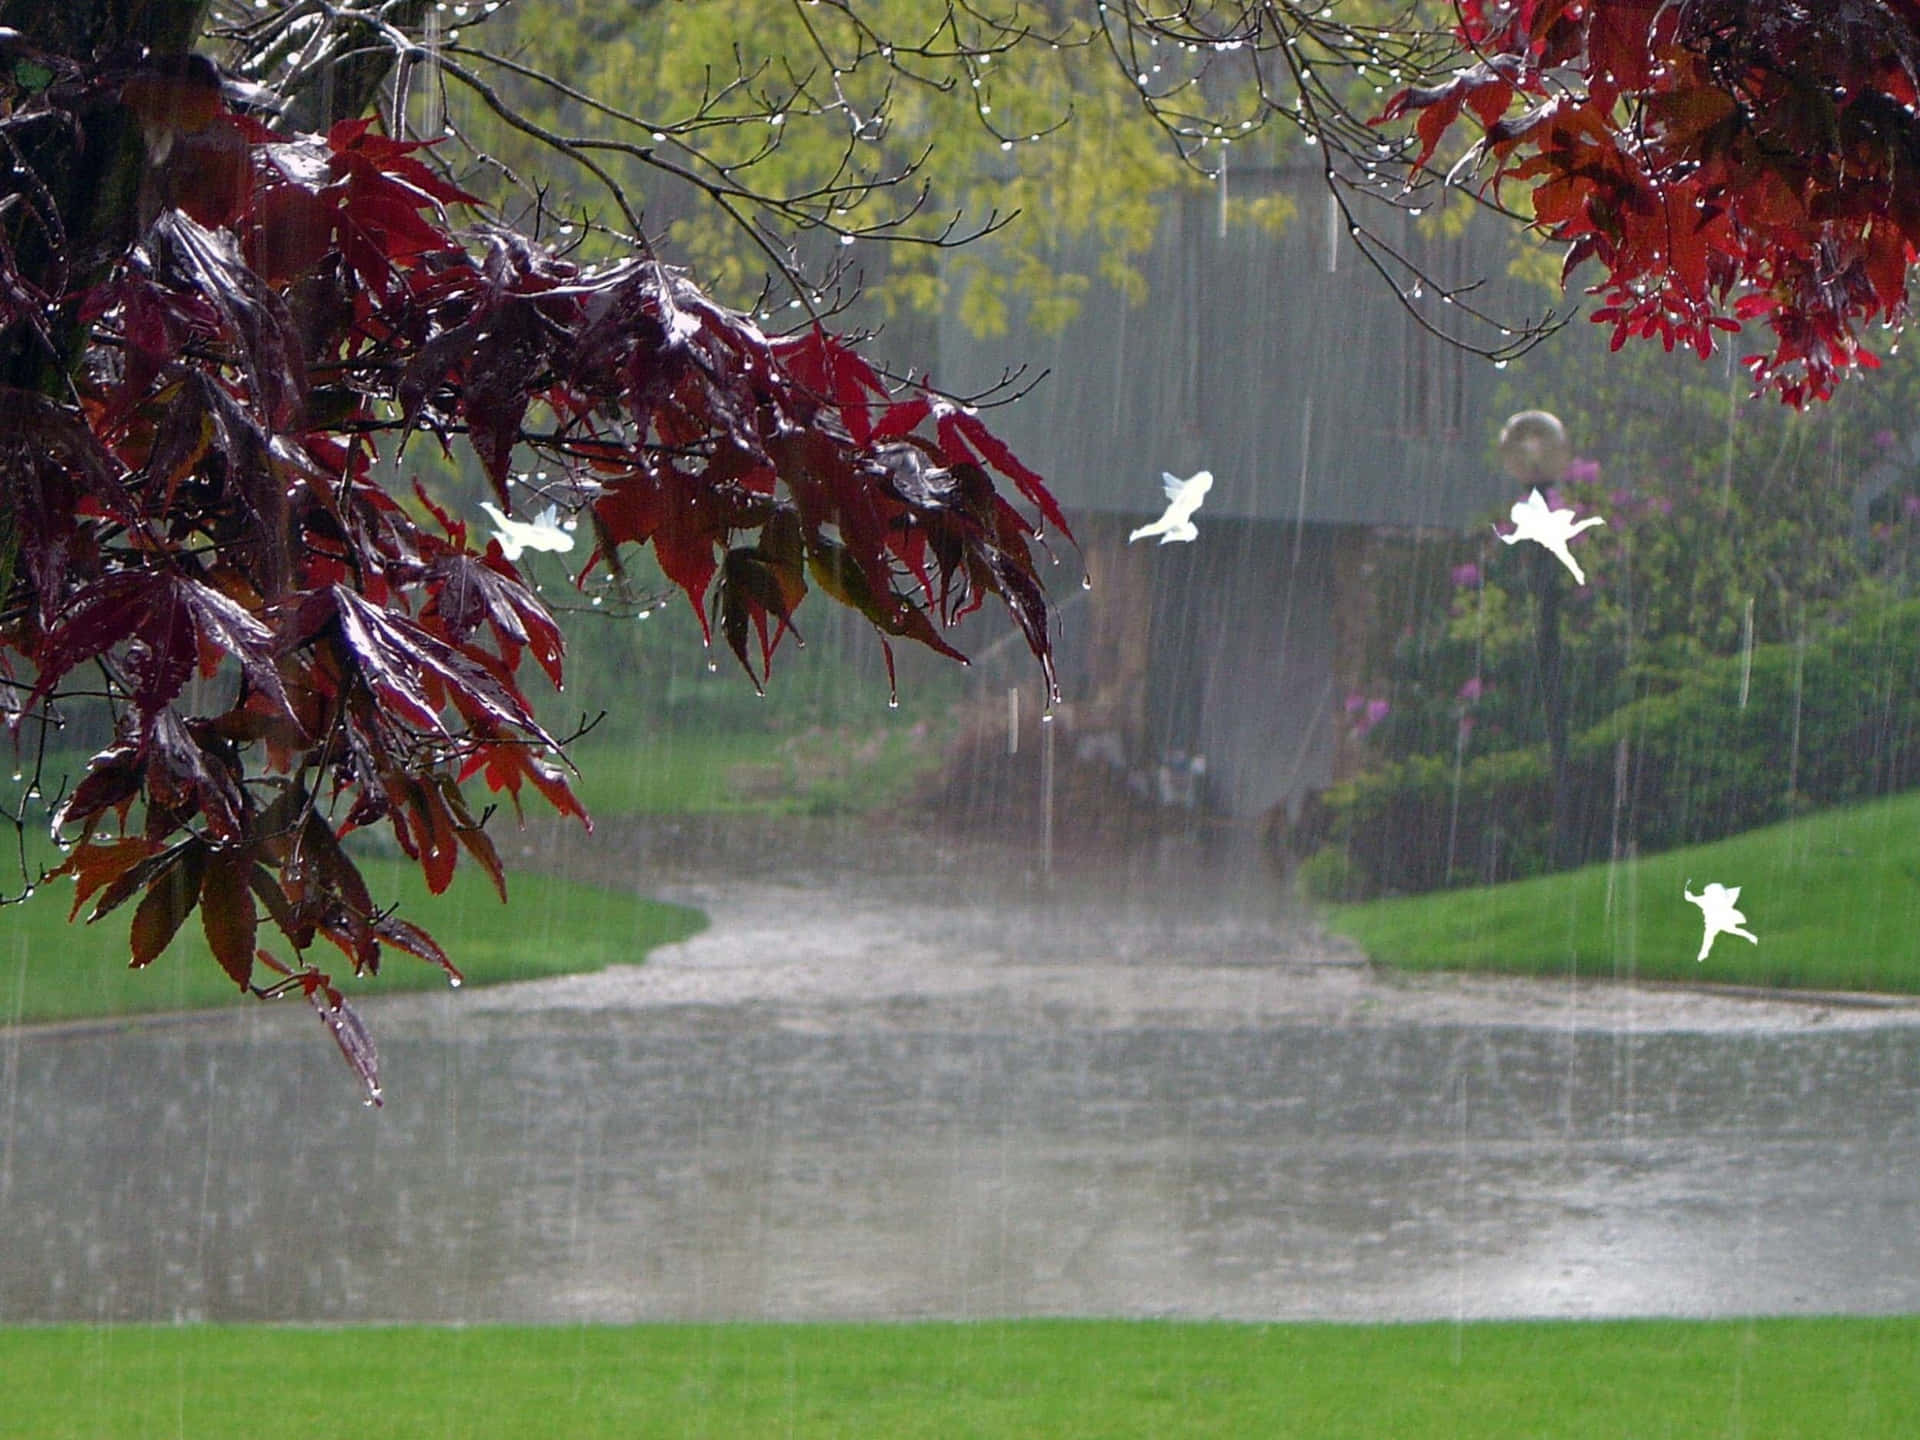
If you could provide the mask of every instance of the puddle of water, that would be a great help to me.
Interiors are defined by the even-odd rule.
[[[1359,1319],[1500,1315],[1694,1314],[1920,1309],[1920,1030],[1905,1026],[1795,1033],[1579,1033],[1520,1026],[908,1027],[797,1031],[711,1005],[604,1014],[480,1012],[446,1000],[377,1007],[391,1101],[382,1113],[352,1105],[350,1080],[296,1018],[257,1013],[101,1035],[17,1035],[17,1099],[0,1196],[0,1320],[591,1320],[1104,1314]]]

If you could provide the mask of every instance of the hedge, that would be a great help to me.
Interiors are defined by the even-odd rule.
[[[1723,837],[1814,809],[1920,785],[1920,600],[1865,610],[1804,644],[1755,647],[1743,706],[1741,656],[1708,661],[1666,693],[1643,696],[1574,738],[1569,747],[1570,803],[1578,864],[1633,846],[1646,853]],[[1448,885],[1493,883],[1550,869],[1551,779],[1544,746],[1475,757],[1457,769],[1451,757],[1415,756],[1333,787],[1325,796],[1333,845],[1345,855],[1338,867],[1323,862],[1307,875],[1338,873],[1345,893],[1414,893]]]

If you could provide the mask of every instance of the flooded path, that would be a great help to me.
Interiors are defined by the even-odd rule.
[[[550,863],[707,907],[712,928],[642,966],[477,993],[398,997],[367,1006],[382,1049],[389,1104],[368,1112],[310,1016],[263,1007],[142,1025],[6,1031],[0,1179],[0,1319],[514,1320],[1152,1315],[1351,1319],[1920,1310],[1920,1011],[1585,984],[1381,977],[1302,922],[1244,847],[1188,841],[1037,866],[1030,857],[845,821],[831,825],[665,825],[554,843]]]

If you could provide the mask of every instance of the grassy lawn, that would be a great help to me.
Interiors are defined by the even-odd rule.
[[[941,761],[932,726],[902,722],[863,729],[815,727],[793,733],[685,729],[663,730],[641,742],[613,744],[584,739],[571,750],[580,772],[573,785],[595,818],[625,815],[711,813],[838,814],[874,809],[903,799],[917,782]],[[542,804],[536,797],[528,802],[531,814]]]
[[[687,938],[706,922],[696,910],[525,872],[508,872],[510,906],[504,908],[476,866],[463,862],[445,896],[430,897],[417,868],[395,859],[363,858],[362,869],[376,898],[399,901],[401,914],[429,929],[472,984],[496,983],[638,962],[651,947]],[[30,901],[0,910],[0,1024],[195,1009],[247,1002],[210,957],[196,917],[188,919],[168,950],[143,972],[127,965],[127,929],[134,907],[131,903],[94,925],[67,924],[72,884],[56,880]],[[445,986],[444,973],[400,952],[386,950],[379,977],[354,978],[344,956],[323,941],[315,956],[350,996]],[[261,938],[271,949],[276,933],[266,927]]]
[[[1475,969],[1542,975],[1626,976],[1826,989],[1920,992],[1920,795],[1911,794],[1821,813],[1706,845],[1500,886],[1329,908],[1328,927],[1355,940],[1376,962],[1408,969]],[[1702,934],[1700,911],[1681,897],[1687,881],[1696,894],[1711,880],[1742,888],[1739,906],[1759,944],[1722,935],[1704,964],[1695,960]]]
[[[1751,1437],[1867,1440],[1920,1434],[1920,1318],[1372,1326],[1190,1324],[1096,1321],[897,1325],[292,1329],[245,1327],[0,1329],[0,1437],[120,1437],[501,1437],[1011,1436],[1309,1437],[1313,1440],[1576,1440],[1580,1437]]]
[[[824,814],[864,810],[899,799],[940,757],[929,725],[885,722],[865,731],[816,728],[793,735],[692,726],[662,730],[640,743],[579,745],[577,792],[594,816],[723,812]],[[361,863],[375,897],[399,901],[402,914],[431,931],[474,985],[637,963],[654,946],[687,938],[706,923],[697,911],[531,873],[518,865],[511,823],[494,830],[507,862],[510,908],[503,909],[477,869],[464,858],[447,895],[431,897],[416,869],[395,858],[363,855]],[[72,887],[62,880],[25,903],[0,909],[0,1025],[196,1009],[235,1003],[242,998],[213,962],[194,918],[148,971],[131,971],[125,962],[131,903],[93,927],[66,923]],[[378,977],[358,980],[335,950],[322,944],[318,960],[351,995],[443,986],[440,971],[390,950]],[[85,754],[50,756],[43,772],[49,791],[84,767]],[[17,895],[21,884],[10,836],[0,831],[0,888]],[[29,864],[53,864],[57,856],[44,841],[42,814],[28,823]],[[522,798],[530,817],[546,813],[545,801],[530,793]],[[477,781],[468,790],[476,808],[492,798]]]

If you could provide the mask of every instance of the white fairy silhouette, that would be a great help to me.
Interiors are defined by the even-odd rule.
[[[1129,536],[1129,544],[1143,537],[1158,535],[1162,545],[1175,541],[1190,542],[1197,538],[1197,528],[1190,520],[1214,482],[1210,471],[1202,469],[1185,480],[1163,471],[1163,488],[1167,504],[1163,515],[1156,521],[1132,531]]]
[[[1690,891],[1690,879],[1683,884],[1683,897],[1700,908],[1704,924],[1704,934],[1696,961],[1704,962],[1717,936],[1724,933],[1734,935],[1757,944],[1757,936],[1743,928],[1747,917],[1736,907],[1742,887],[1728,887],[1716,882],[1708,883],[1698,896]]]
[[[480,505],[494,521],[494,533],[507,560],[514,561],[526,550],[566,553],[574,548],[575,536],[559,524],[557,506],[550,505],[533,521],[517,521],[506,515],[490,502],[484,501]]]
[[[1577,584],[1585,585],[1585,574],[1569,552],[1568,542],[1586,529],[1606,524],[1604,518],[1596,516],[1575,522],[1572,508],[1551,509],[1538,488],[1533,488],[1526,500],[1515,502],[1509,513],[1516,530],[1510,534],[1495,533],[1505,544],[1511,545],[1523,540],[1533,540],[1552,552],[1571,572]]]

